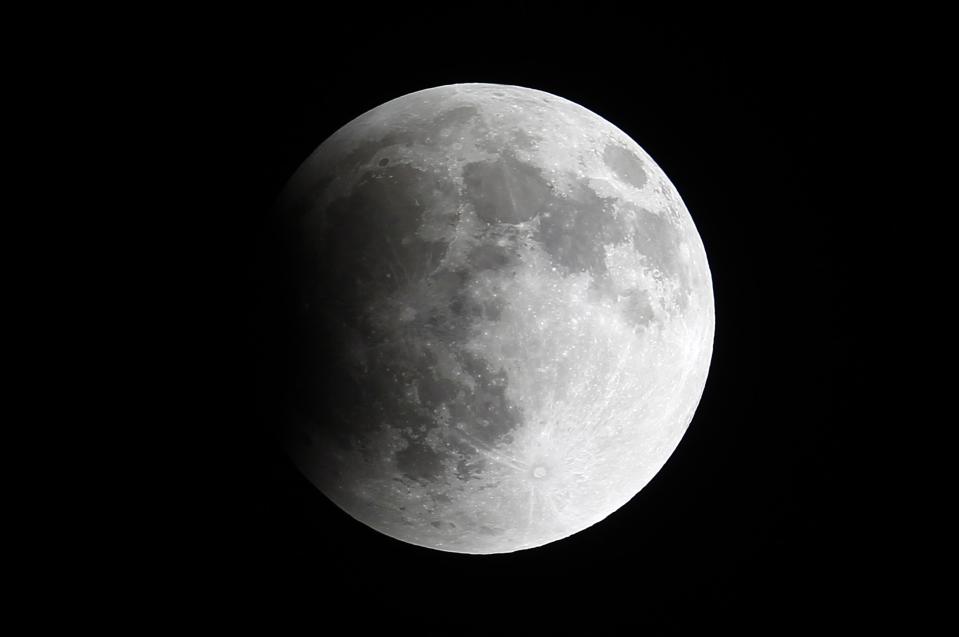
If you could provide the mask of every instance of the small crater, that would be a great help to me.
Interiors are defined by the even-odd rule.
[[[382,167],[388,165],[390,160],[387,158],[382,158],[378,163],[378,165]]]
[[[542,466],[538,466],[533,469],[532,475],[533,473],[534,478],[541,479],[546,477],[547,473],[547,469]]]

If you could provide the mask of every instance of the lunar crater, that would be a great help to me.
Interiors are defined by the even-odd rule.
[[[642,160],[627,149],[618,145],[607,145],[603,153],[603,160],[617,178],[629,185],[641,190],[646,185],[647,179]]]

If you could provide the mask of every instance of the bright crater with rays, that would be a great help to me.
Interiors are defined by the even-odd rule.
[[[547,544],[594,525],[630,500],[662,467],[686,431],[703,391],[711,356],[714,325],[712,285],[704,248],[688,211],[666,175],[632,139],[604,119],[561,97],[516,86],[463,84],[427,89],[386,103],[347,123],[322,144],[293,175],[278,203],[297,261],[299,371],[286,439],[289,454],[309,480],[352,517],[393,538],[435,549],[468,553],[508,552]]]

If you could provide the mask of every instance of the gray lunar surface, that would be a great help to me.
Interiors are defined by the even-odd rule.
[[[463,553],[504,553],[543,545],[588,528],[625,504],[660,470],[686,431],[702,394],[711,357],[714,322],[713,288],[704,248],[687,208],[666,176],[641,147],[613,125],[579,105],[547,93],[514,86],[465,84],[432,88],[394,99],[349,122],[318,147],[289,180],[277,208],[297,241],[300,269],[297,281],[304,366],[297,386],[301,397],[285,444],[296,465],[324,494],[354,518],[391,537],[425,547]]]

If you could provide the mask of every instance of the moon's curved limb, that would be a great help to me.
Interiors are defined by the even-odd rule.
[[[653,160],[619,129],[580,106],[540,91],[501,85],[470,84],[441,87],[401,97],[358,117],[325,141],[292,177],[278,205],[302,243],[304,323],[316,332],[320,355],[303,379],[304,403],[289,450],[302,471],[341,508],[375,529],[413,544],[466,553],[506,552],[545,544],[591,526],[625,503],[651,479],[674,450],[691,419],[704,387],[712,346],[714,315],[711,281],[704,248],[681,198]]]

